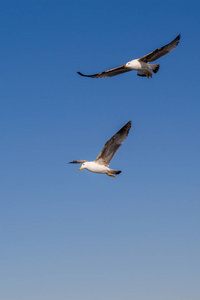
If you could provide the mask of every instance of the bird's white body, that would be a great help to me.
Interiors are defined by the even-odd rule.
[[[134,70],[138,72],[137,74],[140,76],[152,77],[152,72],[156,73],[158,71],[159,67],[159,65],[155,64],[149,64],[148,62],[144,62],[139,59],[135,59],[131,61],[126,63],[125,68],[129,69],[130,70]]]
[[[112,170],[104,165],[101,165],[93,161],[88,161],[83,163],[80,169],[86,169],[91,172],[105,174],[109,173]]]

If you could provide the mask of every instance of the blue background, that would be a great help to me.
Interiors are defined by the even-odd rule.
[[[14,0],[0,2],[0,130],[1,200],[0,215],[1,259],[0,298],[4,300],[53,300],[58,299],[87,300],[145,300],[198,300],[200,291],[200,241],[199,237],[200,227],[199,157],[200,149],[200,111],[199,56],[200,40],[199,1],[131,1],[126,0],[94,1]],[[93,79],[80,77],[76,71],[91,74],[121,65],[168,43],[176,37],[181,32],[181,41],[175,50],[158,61],[161,66],[159,72],[150,79],[138,77],[134,71],[108,79]],[[107,140],[129,121],[133,122],[128,138],[111,163],[111,168],[123,170],[115,179],[83,170],[79,173],[78,166],[65,164],[74,159],[94,160]]]

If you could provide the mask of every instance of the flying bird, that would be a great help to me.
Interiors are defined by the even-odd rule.
[[[102,78],[111,77],[127,72],[134,70],[136,70],[138,76],[147,77],[147,78],[151,77],[152,79],[152,72],[157,73],[159,69],[160,65],[158,64],[150,64],[148,63],[153,62],[156,60],[172,51],[174,49],[175,49],[179,42],[181,35],[179,34],[172,42],[162,47],[157,49],[146,55],[138,59],[135,59],[128,62],[124,65],[111,69],[107,70],[103,72],[91,75],[85,75],[80,72],[77,72],[79,75],[87,77],[98,78]]]
[[[94,161],[79,160],[75,160],[69,163],[78,164],[82,164],[79,170],[83,169],[87,169],[89,171],[96,173],[105,174],[109,176],[114,178],[115,177],[113,174],[117,175],[121,173],[121,171],[119,170],[114,170],[109,168],[109,164],[111,160],[119,148],[123,143],[128,135],[129,131],[131,127],[131,121],[130,121],[125,125],[112,137],[108,140],[101,151],[97,157]]]

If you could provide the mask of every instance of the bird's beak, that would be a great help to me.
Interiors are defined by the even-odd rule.
[[[127,65],[124,65],[124,68],[127,68]]]
[[[83,169],[83,167],[80,167],[79,170]]]

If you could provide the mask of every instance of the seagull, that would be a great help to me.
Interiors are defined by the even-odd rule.
[[[152,62],[167,54],[173,50],[174,49],[175,49],[179,42],[181,35],[179,34],[173,41],[166,45],[153,51],[150,53],[140,58],[132,60],[128,62],[124,65],[111,69],[107,70],[103,72],[91,75],[85,75],[80,72],[77,72],[79,75],[87,77],[98,78],[102,78],[111,77],[127,72],[134,70],[136,70],[138,76],[147,77],[147,78],[151,77],[152,79],[152,72],[157,73],[159,69],[160,65],[158,64],[149,64],[149,62]]]
[[[109,164],[111,160],[119,148],[123,143],[128,135],[129,131],[131,127],[131,121],[130,121],[122,127],[117,133],[108,140],[101,151],[97,157],[94,161],[79,160],[75,160],[69,163],[78,164],[82,164],[79,170],[86,169],[89,171],[96,173],[105,174],[109,176],[114,178],[115,177],[113,174],[117,175],[121,173],[121,171],[119,170],[114,170],[109,168]]]

